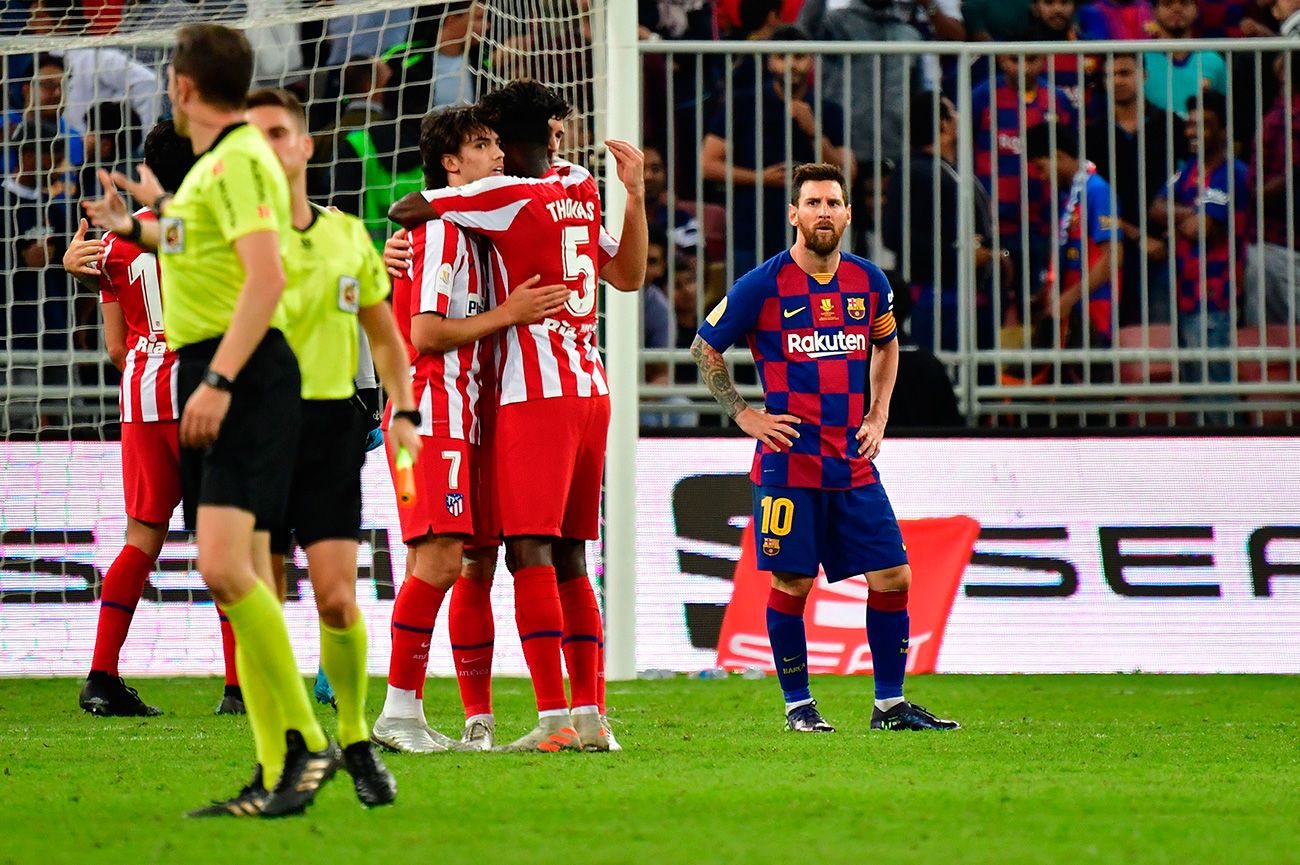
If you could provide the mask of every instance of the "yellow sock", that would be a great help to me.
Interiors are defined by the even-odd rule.
[[[284,734],[285,727],[273,695],[269,689],[259,667],[244,655],[244,643],[237,638],[235,659],[240,681],[240,686],[255,742],[257,759],[263,770],[263,782],[268,790],[274,788],[283,767],[286,747]]]
[[[239,646],[257,682],[259,673],[269,695],[278,709],[282,730],[294,729],[301,733],[308,748],[314,751],[325,749],[328,741],[312,710],[303,679],[297,668],[281,607],[269,589],[259,581],[251,591],[237,602],[224,608]]]
[[[337,707],[339,744],[344,747],[369,738],[370,733],[365,716],[365,700],[368,681],[366,668],[367,648],[367,637],[364,620],[359,614],[357,620],[346,629],[335,629],[322,622],[320,629],[321,665],[335,691]]]

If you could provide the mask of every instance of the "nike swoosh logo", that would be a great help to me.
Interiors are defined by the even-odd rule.
[[[798,659],[798,655],[794,657],[788,657],[790,658],[783,657],[783,662],[786,663],[792,662]]]
[[[804,306],[794,310],[783,311],[784,318],[788,319],[792,317],[805,310],[808,307]]]

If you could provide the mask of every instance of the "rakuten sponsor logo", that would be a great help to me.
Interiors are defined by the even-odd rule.
[[[787,355],[804,355],[815,357],[843,354],[855,351],[865,351],[867,347],[866,335],[858,333],[852,334],[839,331],[832,334],[820,333],[802,334],[788,331],[786,349]]]

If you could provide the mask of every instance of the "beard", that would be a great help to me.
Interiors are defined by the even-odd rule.
[[[829,227],[829,234],[818,231],[819,225],[807,227],[801,224],[798,226],[799,234],[803,237],[806,247],[813,253],[820,256],[827,256],[835,252],[839,245],[844,229],[836,230],[833,225],[820,227]]]

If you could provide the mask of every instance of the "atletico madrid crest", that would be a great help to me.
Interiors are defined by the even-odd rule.
[[[779,539],[771,537],[767,537],[763,539],[763,551],[766,556],[775,556],[779,554],[780,550],[780,543]]]
[[[462,493],[447,493],[445,497],[446,508],[449,514],[454,517],[460,516],[464,510],[464,497]]]
[[[846,310],[849,316],[856,320],[860,320],[864,318],[866,314],[866,310],[865,299],[861,297],[850,297],[846,299]]]

